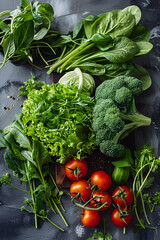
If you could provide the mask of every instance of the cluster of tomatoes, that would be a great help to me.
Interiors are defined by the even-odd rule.
[[[129,187],[123,186],[119,186],[115,188],[111,196],[107,191],[111,186],[111,178],[106,172],[102,171],[96,171],[92,173],[89,181],[82,179],[87,175],[88,169],[87,164],[85,160],[76,160],[72,159],[66,163],[65,168],[65,172],[67,177],[73,181],[70,187],[70,193],[72,197],[72,201],[75,203],[75,200],[79,201],[84,205],[76,203],[79,206],[83,208],[83,214],[81,218],[82,223],[87,227],[95,227],[99,225],[101,218],[100,211],[105,211],[112,205],[115,207],[111,215],[111,219],[114,224],[118,227],[122,227],[123,228],[128,226],[131,222],[132,216],[128,208],[134,202],[134,197],[133,193]]]

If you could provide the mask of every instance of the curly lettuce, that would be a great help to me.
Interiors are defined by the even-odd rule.
[[[73,87],[68,88],[63,85],[58,83],[50,85],[44,84],[40,90],[35,89],[29,92],[27,100],[24,101],[22,112],[22,120],[24,124],[24,129],[25,133],[33,139],[37,139],[41,141],[45,146],[49,152],[51,156],[54,156],[56,161],[63,164],[70,158],[76,158],[80,159],[84,158],[89,154],[90,154],[95,147],[95,135],[91,127],[92,117],[92,112],[94,104],[94,100],[89,94],[85,92],[80,92],[77,88]]]

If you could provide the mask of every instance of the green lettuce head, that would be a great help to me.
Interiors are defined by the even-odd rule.
[[[75,86],[76,87],[82,92],[90,92],[92,94],[95,88],[95,82],[92,76],[86,73],[84,73],[78,68],[77,67],[74,71],[70,71],[60,78],[59,83],[65,85],[67,87]]]

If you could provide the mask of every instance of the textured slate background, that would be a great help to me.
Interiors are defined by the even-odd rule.
[[[154,45],[153,51],[147,56],[140,58],[139,62],[148,70],[152,78],[153,83],[150,89],[145,92],[138,100],[138,106],[140,111],[152,118],[152,123],[150,127],[136,130],[132,137],[132,141],[136,147],[140,146],[144,143],[149,142],[155,147],[157,154],[160,154],[159,137],[160,139],[160,97],[159,93],[160,87],[160,0],[128,0],[124,1],[118,0],[70,0],[47,0],[53,6],[55,13],[55,20],[57,28],[62,32],[65,33],[72,29],[77,22],[81,20],[87,15],[91,13],[97,13],[125,7],[131,4],[136,4],[142,9],[142,18],[141,23],[151,30],[151,41]],[[3,203],[0,207],[0,240],[53,240],[57,239],[72,240],[80,239],[84,240],[91,236],[96,231],[103,231],[103,220],[99,228],[89,229],[82,226],[80,219],[75,212],[79,210],[71,204],[67,189],[63,200],[63,204],[67,211],[65,216],[69,223],[70,227],[66,228],[58,215],[53,216],[53,220],[64,228],[66,232],[62,233],[47,222],[44,223],[40,222],[40,227],[37,231],[34,227],[34,218],[26,213],[19,210],[23,204],[23,200],[28,196],[13,189],[9,186],[0,187],[0,201]],[[41,71],[27,65],[15,65],[9,62],[0,71],[0,130],[14,120],[15,113],[20,112],[23,99],[15,100],[7,99],[7,95],[17,96],[18,92],[18,88],[22,83],[30,78],[31,72],[37,75],[41,74],[41,79],[48,83],[52,83],[52,76],[47,75],[45,71]],[[113,226],[110,219],[110,209],[106,214],[106,232],[110,232],[113,236],[113,240],[160,240],[160,206],[158,206],[150,217],[152,226],[157,226],[157,230],[147,230],[143,231],[139,234],[133,234],[133,224],[127,230],[127,234],[123,235],[121,230]],[[19,0],[1,0],[0,5],[0,11],[7,10],[14,10],[19,3]],[[0,152],[0,176],[8,171],[3,160],[3,149]],[[159,173],[156,173],[156,182],[151,191],[160,191],[160,180]],[[13,109],[9,111],[4,111],[4,106],[9,106],[14,103]],[[14,179],[16,185],[25,188],[26,186],[21,185]],[[2,58],[0,55],[0,62]]]

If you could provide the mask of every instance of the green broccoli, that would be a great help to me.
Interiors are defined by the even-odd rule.
[[[93,120],[92,127],[96,134],[96,142],[100,147],[101,152],[108,156],[113,157],[121,157],[125,154],[125,150],[124,146],[119,141],[128,136],[132,131],[141,126],[149,126],[152,120],[138,112],[135,105],[135,101],[134,97],[142,93],[142,82],[134,77],[122,76],[113,79],[104,81],[102,84],[97,87],[95,95],[96,101],[95,106],[93,110]]]

